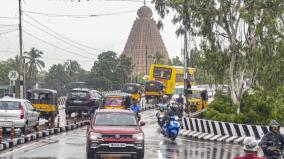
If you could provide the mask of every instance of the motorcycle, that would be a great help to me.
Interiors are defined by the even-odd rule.
[[[165,120],[165,112],[163,111],[158,112],[156,115],[158,124],[162,129],[163,124],[164,126]]]
[[[169,119],[169,121],[164,124],[163,127],[162,126],[164,136],[169,138],[173,141],[175,140],[178,135],[181,125],[178,121],[180,119],[176,116],[170,116]]]
[[[275,151],[274,149],[272,156],[267,156],[268,159],[284,159],[284,152],[278,149],[276,149]]]

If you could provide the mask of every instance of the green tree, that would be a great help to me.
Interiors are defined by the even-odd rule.
[[[42,71],[45,66],[45,64],[43,60],[41,60],[42,58],[43,52],[34,48],[30,48],[32,49],[28,52],[25,52],[26,56],[24,57],[26,61],[26,65],[28,70],[28,78],[27,78],[29,82],[28,83],[28,88],[30,88],[37,82],[36,75],[39,70]]]
[[[177,56],[171,59],[171,61],[173,66],[183,66],[183,62],[180,60],[178,56]]]
[[[118,75],[116,75],[118,78],[117,82],[119,82],[118,84],[118,86],[120,82],[120,84],[124,84],[128,82],[129,80],[130,82],[130,77],[133,70],[134,65],[132,63],[131,58],[128,57],[124,55],[121,55],[118,59],[118,63],[116,68],[115,69],[115,73]]]
[[[19,56],[18,55],[14,57],[16,58],[11,58],[6,60],[0,61],[0,85],[10,85],[10,81],[8,77],[8,75],[9,71],[14,70],[18,71],[19,73]],[[16,94],[20,93],[18,91],[19,89],[17,83],[18,83],[18,79],[16,82]]]
[[[75,60],[66,60],[68,61],[64,62],[64,66],[67,73],[69,77],[73,77],[75,74],[79,73],[82,69],[79,63]]]
[[[76,60],[67,60],[63,65],[65,69],[65,71],[68,77],[68,81],[71,81],[68,83],[66,83],[66,89],[69,90],[70,90],[72,86],[73,87],[71,84],[71,82],[85,82],[87,77],[87,73]]]
[[[164,55],[159,52],[156,52],[153,56],[152,58],[154,59],[154,64],[164,64]]]
[[[66,95],[67,91],[66,88],[66,84],[70,83],[70,81],[68,79],[68,75],[65,69],[64,65],[60,64],[55,64],[51,66],[51,67],[47,73],[45,77],[45,87],[48,88],[52,89],[57,90],[60,95]]]
[[[97,89],[104,90],[110,90],[121,89],[122,84],[128,81],[132,72],[133,66],[131,59],[123,55],[122,54],[119,58],[116,53],[112,51],[107,51],[109,52],[105,52],[101,53],[98,57],[98,60],[94,62],[94,64],[89,74],[88,75],[88,83],[93,86]]]
[[[112,83],[114,80],[114,70],[117,64],[117,55],[115,52],[109,51],[108,52],[104,52],[99,55],[97,61],[95,61],[88,78],[88,83],[96,88],[104,90],[111,90],[113,87]]]
[[[155,7],[162,17],[167,13],[169,9],[173,9],[177,13],[174,19],[174,23],[183,24],[181,25],[185,28],[181,30],[188,32],[183,35],[190,35],[196,37],[205,37],[202,41],[201,49],[206,56],[207,52],[218,53],[218,61],[223,61],[223,58],[228,59],[228,63],[220,63],[216,65],[223,65],[222,68],[229,68],[227,69],[222,69],[229,80],[231,102],[238,106],[237,113],[240,114],[240,102],[244,92],[252,85],[246,85],[246,80],[255,81],[260,68],[264,64],[271,59],[275,52],[275,48],[279,39],[283,38],[283,12],[284,2],[279,0],[266,1],[247,1],[231,0],[227,1],[219,0],[214,1],[194,0],[184,0],[180,1],[174,0],[156,0]],[[267,54],[268,49],[272,54]],[[209,61],[206,58],[205,56],[205,61]],[[264,44],[269,44],[269,46]]]

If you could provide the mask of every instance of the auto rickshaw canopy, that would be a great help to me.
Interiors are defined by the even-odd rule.
[[[56,90],[48,89],[31,89],[27,91],[27,99],[29,100],[34,104],[50,104],[57,105],[58,99],[58,95]]]
[[[126,83],[123,88],[122,91],[123,92],[132,94],[139,93],[140,93],[141,89],[141,85],[137,83]]]

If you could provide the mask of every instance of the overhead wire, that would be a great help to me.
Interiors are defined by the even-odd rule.
[[[9,27],[17,27],[19,25],[15,24],[0,24],[0,26]]]
[[[145,1],[143,0],[103,0],[106,1],[110,1],[123,2],[140,2],[138,3],[143,2]],[[80,2],[83,0],[68,0],[71,2],[78,1],[76,2]],[[67,1],[65,0],[52,0],[55,1]],[[144,2],[148,2],[151,3],[152,1],[146,1]],[[88,1],[92,1],[90,0],[85,0]],[[53,1],[51,0],[50,0],[48,1]]]
[[[10,29],[12,30],[3,31],[5,32],[0,32],[0,37],[2,35],[11,33],[18,30],[19,29]]]
[[[0,16],[0,19],[18,19],[18,17],[10,17],[4,16]]]
[[[52,34],[47,31],[44,30],[39,27],[38,27],[35,25],[26,20],[23,19],[24,22],[37,29],[59,40],[60,40],[66,44],[71,45],[69,46],[73,46],[73,47],[85,52],[86,53],[93,56],[93,55],[96,56],[97,54],[92,53],[85,49],[79,47],[75,45],[74,44],[67,41],[60,37],[60,36]]]
[[[29,15],[30,14],[25,13],[24,12],[25,16],[29,17],[29,18],[37,23],[43,27],[47,29],[53,33],[59,36],[64,39],[69,41],[73,43],[81,46],[86,48],[98,51],[103,51],[105,50],[94,48],[89,46],[75,41],[67,37],[62,35],[63,34],[58,34],[60,33],[56,32],[50,28],[44,25],[40,22],[34,18]]]
[[[86,15],[80,14],[62,14],[46,13],[42,12],[28,11],[22,11],[24,12],[32,14],[42,15],[52,17],[61,17],[78,18],[84,18],[97,17],[104,16],[119,15],[123,14],[136,12],[136,10],[130,10],[128,11],[114,12],[110,13],[96,14],[87,14],[89,15],[85,14]]]
[[[83,58],[90,59],[90,57],[82,55],[78,53],[67,50],[56,45],[46,41],[38,37],[37,37],[30,33],[24,30],[23,29],[23,33],[27,34],[25,35],[29,35],[29,36],[34,38],[44,43],[54,47],[65,52],[70,54],[79,56]]]
[[[58,58],[48,57],[43,56],[42,58],[45,59],[55,61],[62,61],[60,62],[70,60],[73,60],[69,58],[67,59]],[[78,60],[76,59],[77,62],[94,62],[94,60]]]

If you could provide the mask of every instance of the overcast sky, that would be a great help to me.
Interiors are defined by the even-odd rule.
[[[22,10],[40,13],[44,13],[66,15],[101,15],[103,16],[89,17],[86,16],[80,17],[73,16],[67,17],[48,15],[43,15],[25,12],[23,16],[23,29],[24,51],[28,51],[32,47],[42,50],[44,54],[43,58],[48,68],[53,64],[60,63],[68,59],[77,60],[85,69],[89,70],[97,56],[101,51],[111,50],[120,54],[122,52],[134,21],[137,16],[137,11],[143,4],[143,2],[115,1],[93,0],[89,1],[81,0],[81,2],[69,0],[23,0]],[[10,32],[17,28],[16,24],[18,23],[18,19],[8,19],[3,17],[18,17],[18,0],[0,0],[0,61],[15,56],[19,51],[19,35],[18,31]],[[170,57],[180,56],[181,44],[181,39],[178,39],[175,34],[176,27],[171,22],[172,14],[164,20],[164,28],[161,33],[163,39]],[[73,44],[78,47],[71,46],[42,31],[51,32],[45,26],[81,45]],[[147,2],[146,4],[151,7],[154,13],[154,19],[158,21],[159,17],[151,3]],[[85,45],[93,48],[88,48],[82,45]],[[40,38],[43,42],[35,38]],[[72,42],[64,40],[71,44]],[[41,26],[38,22],[42,24]]]

